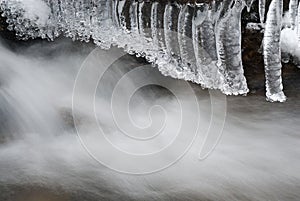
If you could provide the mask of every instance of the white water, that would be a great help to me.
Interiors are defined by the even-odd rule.
[[[71,96],[75,78],[79,68],[84,59],[91,50],[91,46],[73,45],[67,41],[62,40],[52,43],[37,43],[28,47],[18,47],[17,52],[10,51],[1,44],[0,53],[1,62],[0,67],[0,136],[4,138],[4,142],[0,144],[0,200],[6,201],[21,200],[99,200],[215,200],[299,200],[300,174],[298,170],[300,163],[299,134],[300,106],[298,97],[290,92],[290,101],[285,104],[275,106],[264,102],[264,96],[236,97],[227,99],[228,111],[223,136],[215,151],[204,161],[198,161],[199,142],[197,141],[184,158],[166,170],[150,175],[135,176],[121,174],[106,168],[92,159],[81,145],[73,128],[70,114],[71,108]],[[170,94],[158,88],[150,88],[139,91],[133,98],[134,104],[130,109],[139,125],[147,125],[148,119],[147,110],[153,105],[160,104],[165,108],[172,125],[176,125],[177,104]],[[111,85],[104,84],[97,103],[98,112],[103,119],[103,124],[109,135],[118,136],[119,132],[109,121],[108,97],[104,94],[110,94]],[[207,92],[195,85],[201,113],[200,142],[208,126],[210,115],[210,100]],[[118,79],[124,74],[124,66],[137,66],[142,65],[133,58],[126,56],[121,59],[107,76],[106,81]],[[94,117],[83,111],[81,125],[90,125],[88,120]],[[157,148],[157,146],[142,146],[135,149],[146,152]],[[161,75],[155,71],[147,76],[157,80]],[[95,141],[96,147],[101,153],[106,151],[101,148],[102,142]],[[192,97],[188,96],[180,100],[182,104],[191,101]],[[89,127],[91,140],[95,140],[91,134],[97,130],[95,127]],[[195,113],[195,108],[191,108],[186,111],[192,117]],[[163,116],[153,113],[153,122]],[[163,145],[172,135],[160,139]],[[133,85],[128,84],[123,90],[130,91]],[[179,82],[168,78],[166,82],[175,84]],[[132,151],[129,143],[122,147]],[[122,107],[123,101],[119,100],[116,105]],[[102,61],[96,60],[94,65],[101,65]],[[187,136],[191,130],[187,129],[183,131]],[[81,98],[86,98],[84,92]],[[187,93],[182,89],[181,94]],[[143,165],[136,163],[136,167]],[[37,189],[47,189],[42,191]]]

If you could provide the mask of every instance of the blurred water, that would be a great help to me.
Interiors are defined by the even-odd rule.
[[[204,161],[198,161],[199,144],[202,136],[206,131],[210,118],[210,97],[207,91],[196,85],[192,85],[198,98],[201,117],[200,137],[182,160],[165,170],[154,174],[138,176],[120,174],[101,165],[91,158],[81,145],[75,131],[72,116],[72,92],[76,75],[83,61],[92,50],[94,46],[78,44],[65,40],[59,40],[53,43],[39,42],[12,50],[2,43],[0,49],[0,189],[0,201],[59,200],[59,201],[72,200],[227,200],[299,200],[300,174],[300,151],[299,147],[300,109],[299,96],[296,91],[288,91],[290,99],[285,104],[273,104],[265,102],[264,96],[254,95],[247,97],[227,97],[227,117],[221,141],[212,154]],[[130,106],[134,118],[143,125],[148,117],[147,111],[151,105],[160,104],[174,115],[176,103],[168,90],[159,87],[149,86],[138,91]],[[129,69],[144,64],[142,60],[126,55],[116,62],[104,78],[104,90],[97,91],[99,114],[106,119],[108,104],[106,97],[112,88],[112,84]],[[115,126],[103,121],[102,125],[109,134],[116,135]],[[83,107],[81,124],[89,126],[89,121],[92,117],[85,113]],[[156,78],[163,76],[155,72],[147,76]],[[169,82],[184,82],[165,78]],[[105,151],[99,142],[99,151]],[[188,113],[192,115],[195,111],[191,109]],[[152,118],[162,118],[158,114]],[[184,101],[190,101],[188,95]],[[91,133],[95,128],[91,127]],[[145,150],[152,148],[144,147]]]

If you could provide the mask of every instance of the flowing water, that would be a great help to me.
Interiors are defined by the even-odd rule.
[[[147,127],[150,121],[155,126],[144,133],[148,137],[160,124],[166,118],[165,128],[171,130],[152,143],[142,141],[140,145],[125,138],[116,125],[111,122],[110,100],[113,88],[120,79],[130,71],[146,64],[144,60],[127,55],[121,56],[105,73],[96,92],[96,111],[101,127],[114,143],[127,152],[144,153],[159,149],[174,137],[172,128],[177,126],[179,102],[185,110],[184,117],[190,117],[181,133],[187,137],[181,138],[178,148],[190,139],[190,133],[194,132],[192,123],[196,113],[200,114],[198,137],[183,158],[165,169],[151,174],[134,175],[117,172],[94,160],[82,144],[82,139],[92,143],[88,147],[97,156],[103,153],[114,158],[113,153],[94,135],[99,130],[91,122],[95,115],[88,112],[89,103],[81,102],[81,107],[76,111],[77,121],[72,114],[72,96],[75,80],[81,66],[87,64],[101,67],[107,61],[109,56],[118,51],[115,47],[109,51],[97,50],[97,54],[108,56],[85,60],[93,53],[94,45],[88,44],[74,43],[65,39],[60,39],[54,42],[37,41],[29,45],[13,45],[2,40],[0,50],[0,201],[24,201],[115,200],[286,200],[299,200],[300,176],[300,136],[299,132],[300,122],[299,82],[294,82],[292,87],[285,90],[290,99],[284,104],[266,103],[263,95],[251,95],[247,97],[226,97],[218,92],[203,90],[197,85],[190,85],[194,93],[187,93],[186,82],[164,77],[154,68],[143,68],[139,75],[154,80],[164,80],[165,86],[176,86],[178,101],[167,87],[160,87],[153,85],[136,88],[135,84],[139,77],[127,76],[126,85],[121,86],[124,93],[137,89],[128,105],[133,121],[141,128]],[[226,112],[224,128],[219,143],[210,155],[204,160],[199,160],[199,151],[206,132],[211,129],[213,136],[219,124],[208,126],[213,112],[217,123]],[[113,109],[121,112],[121,121],[126,120],[123,109],[125,97],[117,94]],[[85,80],[83,88],[79,93],[80,97],[85,100],[92,78]],[[172,158],[172,152],[157,161],[147,163],[146,167],[164,162]],[[118,164],[120,168],[125,167],[144,168],[145,164],[137,162],[129,164]],[[199,111],[194,106],[192,100],[196,94]],[[216,100],[216,111],[212,112],[213,96]],[[86,128],[84,135],[78,135],[79,128]],[[159,105],[163,108],[165,113],[158,107],[151,107]],[[97,71],[90,71],[90,77]]]

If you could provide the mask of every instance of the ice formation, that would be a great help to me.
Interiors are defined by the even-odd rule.
[[[297,13],[298,1],[299,0],[290,0],[289,5],[289,13],[290,21],[292,29],[294,29],[296,24]]]
[[[219,72],[223,75],[224,80],[222,86],[222,91],[226,94],[246,94],[248,91],[248,89],[243,69],[241,55],[241,12],[245,5],[242,1],[236,0],[233,6],[231,1],[227,2],[232,4],[228,4],[224,1],[224,5],[221,9],[220,15],[217,21],[216,39],[217,43],[218,63]]]
[[[259,12],[260,22],[263,23],[264,23],[265,17],[265,8],[266,0],[259,0]]]
[[[299,7],[300,3],[300,1],[298,5],[297,16],[297,29],[298,43],[300,40],[300,23],[299,25],[300,21],[300,5]]]
[[[52,40],[60,35],[64,35],[75,40],[92,41],[99,46],[106,49],[113,45],[123,48],[130,54],[144,57],[161,71],[165,75],[180,79],[188,80],[200,84],[205,88],[219,89],[224,93],[230,95],[245,94],[249,91],[244,74],[241,56],[241,11],[246,7],[250,9],[253,0],[218,0],[200,3],[179,3],[175,1],[101,0],[35,0],[33,5],[32,0],[0,0],[1,4],[2,15],[6,17],[10,30],[15,30],[18,37],[24,39],[40,37]],[[267,100],[272,101],[282,101],[286,99],[282,91],[281,74],[281,59],[280,40],[282,9],[282,0],[272,0],[267,16],[263,43],[266,78]],[[291,25],[299,27],[296,22],[297,11],[297,0],[290,0],[290,11]],[[261,22],[264,23],[265,9],[265,0],[259,0],[259,13]]]
[[[283,90],[281,74],[281,67],[282,69],[281,60],[280,38],[281,32],[281,23],[283,8],[283,4],[282,0],[272,0],[267,16],[267,20],[265,30],[263,42],[264,50],[263,55],[264,53],[264,57],[266,80],[266,95],[268,100],[273,101],[277,101],[282,102],[286,100],[286,98],[282,90]]]

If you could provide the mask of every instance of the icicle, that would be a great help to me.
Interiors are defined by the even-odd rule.
[[[297,15],[297,12],[298,0],[290,0],[289,5],[289,14],[291,26],[292,29],[296,28],[295,27]]]
[[[159,2],[154,2],[152,6],[151,18],[153,19],[151,20],[152,26],[151,24],[152,32],[152,36],[154,44],[158,47],[158,54],[159,56],[158,61],[165,56],[166,50],[165,38],[164,27],[164,21],[165,9],[166,5],[164,2],[158,3]]]
[[[137,9],[137,3],[131,0],[125,0],[123,7],[123,9],[119,11],[120,13],[119,15],[120,27],[123,31],[120,32],[120,36],[117,42],[119,47],[125,48],[123,49],[130,54],[135,54],[137,51],[137,49],[141,49],[143,48],[138,48],[132,43],[133,39],[133,38],[137,38],[138,34],[137,33],[137,29],[138,29],[137,25],[132,26],[132,23],[136,23],[137,19],[133,19],[133,15],[137,16],[137,13],[132,14],[137,10],[132,11],[132,7],[133,3]]]
[[[84,14],[82,10],[83,5],[81,4],[83,4],[82,0],[77,0],[79,1],[75,1],[75,6],[76,10],[75,14],[76,18],[75,16],[76,24],[75,24],[76,26],[74,30],[76,31],[76,33],[77,39],[81,37],[82,35],[82,33],[81,33],[84,29],[84,25],[83,16]],[[58,18],[60,14],[58,12]]]
[[[194,50],[193,43],[193,35],[192,28],[194,13],[195,8],[193,5],[187,4],[185,5],[184,5],[181,11],[179,16],[178,31],[178,39],[180,50],[180,56],[182,60],[184,70],[186,74],[193,75],[196,73],[196,67],[197,69],[195,54],[193,54]]]
[[[112,21],[115,26],[119,26],[120,25],[119,22],[119,1],[121,0],[115,0],[111,1],[111,9],[112,9],[111,13]]]
[[[214,31],[214,27],[213,22],[211,17],[212,13],[210,9],[205,19],[200,27],[201,36],[201,41],[200,41],[204,49],[207,54],[206,61],[203,62],[207,63],[211,63],[212,59],[214,61],[218,60],[217,59],[216,44]]]
[[[116,44],[118,47],[123,48],[126,50],[128,49],[128,42],[130,37],[129,34],[130,30],[127,29],[127,26],[129,26],[130,20],[128,21],[129,20],[125,19],[129,17],[130,4],[130,0],[118,0],[116,5],[115,6],[115,12],[114,16],[116,16],[116,20],[113,22],[117,24],[109,29],[114,30],[113,36],[114,36],[113,40],[113,44]]]
[[[272,0],[268,11],[267,16],[265,31],[263,42],[264,52],[264,58],[266,78],[266,92],[267,100],[272,102],[276,101],[283,102],[287,99],[286,98],[283,92],[283,88],[281,74],[281,67],[282,69],[281,60],[280,35],[281,33],[281,24],[283,8],[283,4],[282,0]]]
[[[157,2],[153,2],[151,10],[151,26],[152,32],[151,30],[153,42],[156,45],[158,45],[159,40],[158,37],[158,28],[159,30],[158,23],[159,23],[158,20],[158,9],[159,3]]]
[[[146,38],[151,38],[151,17],[152,3],[150,2],[141,2],[139,8],[139,23],[140,27],[139,29],[142,36]]]
[[[202,63],[202,56],[204,51],[201,45],[201,34],[200,27],[207,15],[208,9],[208,5],[206,4],[200,3],[202,4],[197,4],[195,10],[193,19],[192,30],[193,40],[194,50],[196,61],[197,68],[196,71],[197,77],[194,81],[204,86],[206,85],[203,77],[203,72],[202,68],[206,66],[203,66]]]
[[[91,14],[90,12],[91,0],[85,0],[87,1],[82,1],[80,5],[79,12],[80,10],[80,27],[78,31],[79,39],[80,40],[82,41],[89,42],[91,34]],[[64,3],[61,3],[61,6],[64,6]],[[64,9],[61,10],[64,11]]]
[[[201,69],[202,76],[205,80],[205,87],[210,88],[214,88],[216,89],[220,87],[220,76],[218,72],[217,62],[218,58],[217,59],[216,40],[214,30],[214,26],[212,18],[212,10],[209,10],[207,15],[200,27],[200,43],[203,48],[203,54]]]
[[[241,55],[241,12],[244,7],[244,5],[241,1],[237,0],[234,2],[231,0],[224,2],[216,27],[216,35],[218,58],[218,64],[219,72],[223,75],[222,88],[223,93],[230,95],[246,94],[249,91],[247,85],[243,69]]]
[[[76,12],[74,4],[74,0],[71,1],[68,1],[67,8],[68,9],[64,12],[65,14],[65,26],[66,24],[65,31],[65,35],[68,37],[72,38],[74,41],[76,36],[74,29],[75,25],[75,20]]]
[[[131,21],[130,14],[131,0],[125,0],[124,6],[122,12],[121,10],[120,23],[122,28],[123,26],[123,29],[125,29],[129,31],[131,30]]]
[[[95,15],[93,18],[96,25],[97,26],[93,27],[93,31],[92,36],[95,43],[99,46],[104,49],[109,49],[111,46],[114,40],[114,38],[113,34],[115,29],[113,27],[113,21],[115,13],[114,10],[114,6],[113,1],[108,1],[96,0],[100,3],[97,4],[97,8],[95,10]]]
[[[124,5],[125,7],[126,0],[115,0],[117,1],[116,10],[117,8],[116,12],[118,24],[120,26],[122,26],[121,22],[122,20],[122,12],[124,9]]]
[[[155,2],[152,4],[151,19],[151,26],[152,32],[153,44],[156,48],[157,52],[156,53],[156,60],[154,61],[154,65],[156,65],[161,73],[167,76],[171,76],[175,73],[170,73],[170,69],[174,68],[170,64],[169,62],[170,58],[168,54],[167,45],[166,47],[165,32],[164,28],[165,20],[165,16],[166,6],[167,2],[162,1],[160,2]]]
[[[218,70],[216,64],[217,57],[216,52],[216,46],[214,30],[214,25],[213,18],[216,14],[215,12],[217,9],[214,4],[208,11],[209,6],[206,4],[198,4],[196,7],[195,13],[193,21],[193,41],[195,53],[197,64],[196,78],[195,82],[201,83],[202,87],[209,88],[219,88],[219,83],[218,85],[219,75]]]
[[[297,33],[298,43],[300,43],[300,1],[298,5],[297,16],[297,31],[296,29]]]
[[[142,1],[144,2],[139,3],[139,27],[140,35],[143,47],[143,54],[149,62],[153,62],[155,57],[156,52],[154,47],[152,43],[152,35],[151,24],[151,20],[152,14],[151,16],[152,8],[152,3],[150,2],[146,2]]]
[[[169,69],[170,73],[172,73],[171,76],[177,78],[183,78],[182,76],[183,68],[181,65],[180,50],[178,40],[178,32],[177,34],[178,28],[178,18],[180,11],[180,5],[174,2],[173,2],[166,4],[164,19],[164,27],[165,41],[167,49],[167,53],[170,59],[169,63],[171,63],[177,69]]]
[[[138,13],[138,2],[134,1],[131,3],[130,12],[131,28],[131,33],[138,35],[139,34],[139,30]]]
[[[240,3],[246,6],[247,10],[247,12],[250,12],[251,8],[252,5],[255,0],[242,0]]]
[[[265,19],[265,8],[266,0],[259,0],[259,16],[261,24],[263,24]]]

